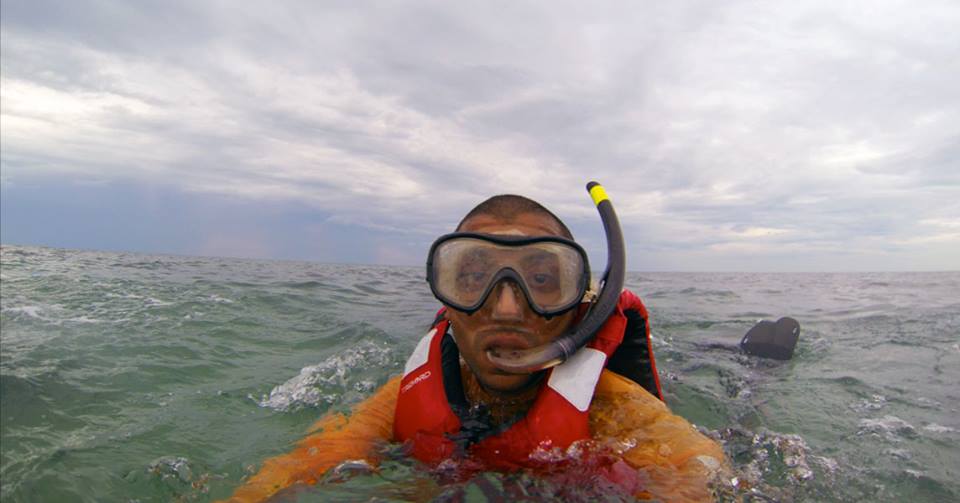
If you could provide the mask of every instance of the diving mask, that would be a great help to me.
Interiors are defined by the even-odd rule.
[[[472,313],[480,309],[498,283],[510,279],[522,290],[532,310],[541,316],[550,317],[565,312],[579,304],[589,286],[590,272],[586,253],[578,244],[571,240],[556,236],[517,236],[459,232],[440,236],[431,247],[427,262],[427,279],[435,296],[446,305],[463,312]]]

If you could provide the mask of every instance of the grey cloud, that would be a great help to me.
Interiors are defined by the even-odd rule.
[[[89,175],[174,180],[189,189],[256,196],[294,198],[336,212],[335,220],[365,226],[433,232],[491,192],[527,192],[576,221],[595,221],[580,185],[590,177],[606,182],[646,250],[693,250],[726,244],[822,245],[836,250],[880,236],[906,241],[919,235],[911,220],[946,217],[957,207],[941,188],[957,185],[960,133],[960,96],[954,83],[960,68],[959,8],[947,1],[907,10],[884,2],[859,7],[829,3],[763,6],[748,2],[687,2],[664,5],[550,3],[377,5],[293,3],[276,10],[260,4],[160,2],[142,4],[3,2],[3,78],[61,92],[106,100],[77,132],[50,128],[66,138],[29,138],[27,130],[4,133],[4,177],[67,165]],[[5,119],[40,113],[10,108],[12,98],[4,93]],[[373,203],[344,211],[345,193]]]
[[[154,52],[159,49],[173,53],[179,50],[203,44],[213,36],[209,28],[215,23],[214,12],[193,8],[190,2],[140,1],[133,3],[121,1],[101,0],[93,2],[63,2],[44,0],[11,0],[3,4],[3,28],[28,32],[39,38],[56,39],[72,44],[82,44],[96,50],[132,53]]]

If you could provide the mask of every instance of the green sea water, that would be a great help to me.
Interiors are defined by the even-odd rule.
[[[85,501],[208,501],[228,496],[267,457],[286,452],[325,411],[349,409],[398,372],[438,308],[418,268],[164,256],[3,246],[0,260],[0,497],[4,502]],[[935,502],[960,500],[960,272],[940,273],[800,274],[630,273],[626,284],[643,298],[651,312],[655,351],[669,406],[723,443],[735,466],[739,495],[759,501],[894,501]],[[561,495],[591,499],[603,495],[600,489],[571,493],[534,478],[483,474],[470,481],[446,485],[430,479],[416,463],[396,455],[374,474],[363,470],[280,496],[285,501],[341,501],[492,498],[520,488],[535,499]],[[776,362],[745,356],[733,350],[743,333],[761,318],[774,319],[787,314],[801,322],[801,338],[793,361]]]

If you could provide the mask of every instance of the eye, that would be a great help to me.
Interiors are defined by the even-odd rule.
[[[485,272],[471,271],[461,271],[457,278],[457,282],[460,286],[462,288],[466,290],[475,290],[484,287],[487,275]]]
[[[532,288],[541,291],[549,291],[558,288],[558,280],[555,274],[551,274],[550,272],[532,272],[526,278],[528,285]]]
[[[550,277],[548,274],[542,273],[538,273],[533,275],[533,279],[535,284],[540,285],[544,285],[549,281]]]

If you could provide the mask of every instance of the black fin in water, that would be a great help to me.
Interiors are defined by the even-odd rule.
[[[746,333],[740,343],[740,348],[747,354],[768,358],[783,360],[791,359],[799,337],[800,328],[799,324],[794,318],[784,317],[779,319],[776,323],[765,320],[760,321]]]

